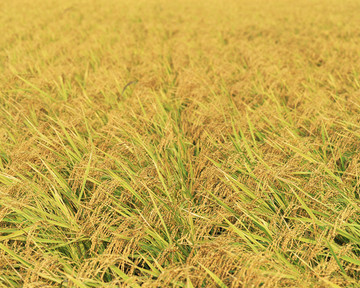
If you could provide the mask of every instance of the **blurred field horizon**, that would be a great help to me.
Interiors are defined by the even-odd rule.
[[[360,78],[360,2],[353,0],[253,0],[145,1],[3,0],[0,6],[0,287],[244,287],[360,287]]]

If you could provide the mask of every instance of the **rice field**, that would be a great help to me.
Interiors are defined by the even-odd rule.
[[[234,288],[315,287],[360,287],[360,2],[356,0],[173,0],[78,0],[2,0],[0,7],[0,287],[230,287]]]

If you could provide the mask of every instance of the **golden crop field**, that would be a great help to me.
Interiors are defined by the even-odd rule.
[[[314,287],[360,287],[360,0],[139,0],[1,0],[0,9],[0,287],[231,287],[235,288]]]

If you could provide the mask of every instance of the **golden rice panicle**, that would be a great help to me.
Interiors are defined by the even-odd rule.
[[[0,287],[350,287],[360,287],[360,194],[359,190],[360,84],[360,2],[353,0],[274,1],[256,0],[206,0],[77,1],[71,0],[0,1]]]

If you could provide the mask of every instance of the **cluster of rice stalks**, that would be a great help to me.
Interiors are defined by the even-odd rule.
[[[217,0],[185,1],[147,0],[142,1],[4,0],[0,5],[0,287],[357,287],[360,279],[360,71],[360,2],[353,0],[325,1],[259,0],[253,1]]]

